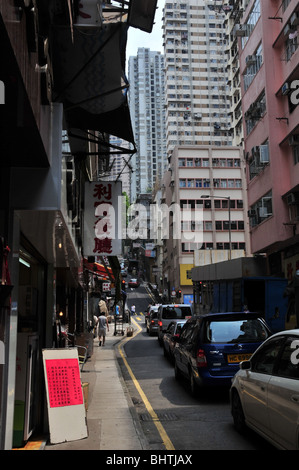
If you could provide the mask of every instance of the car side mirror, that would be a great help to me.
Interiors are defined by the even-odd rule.
[[[250,370],[251,366],[251,362],[249,361],[242,361],[239,366],[241,370]]]

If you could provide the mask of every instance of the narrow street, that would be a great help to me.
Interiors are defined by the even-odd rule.
[[[132,323],[136,329],[140,327],[140,333],[125,344],[124,349],[127,361],[146,397],[156,414],[175,450],[272,450],[272,446],[250,430],[245,436],[239,435],[234,429],[230,410],[228,390],[211,390],[202,393],[196,399],[191,396],[188,384],[183,381],[178,382],[175,378],[173,365],[163,354],[163,350],[160,346],[155,336],[150,337],[146,331],[143,312],[150,301],[146,288],[141,285],[138,289],[128,289],[128,305],[135,304],[136,308],[136,315],[132,318]],[[120,360],[123,375],[144,433],[152,450],[160,450],[165,449],[164,443],[133,382],[123,362]]]

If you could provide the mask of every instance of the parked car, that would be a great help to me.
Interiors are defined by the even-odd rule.
[[[150,336],[154,334],[157,334],[158,330],[158,307],[152,307],[154,306],[150,307],[150,311],[149,315],[147,319],[147,332],[148,332]]]
[[[180,336],[180,335],[182,328],[186,322],[186,320],[174,320],[176,321],[171,321],[167,328],[167,329],[163,337],[163,345],[164,355],[169,357],[172,361],[174,359],[173,354],[174,349],[176,342]]]
[[[188,304],[167,304],[159,306],[158,317],[159,322],[158,337],[159,342],[162,347],[163,337],[169,324],[173,320],[185,320],[192,317],[192,313],[191,306]]]
[[[135,278],[131,278],[128,283],[128,287],[135,288],[140,286],[138,285],[140,285],[138,280]]]
[[[299,350],[295,348],[299,347],[299,329],[279,332],[273,335],[259,347],[249,361],[245,361],[240,364],[240,369],[234,377],[230,391],[231,403],[231,410],[235,426],[241,433],[248,426],[268,440],[279,449],[298,450],[299,446]]]
[[[175,373],[176,379],[184,375],[190,382],[192,394],[196,394],[199,388],[205,386],[226,386],[230,387],[232,378],[239,369],[239,363],[250,358],[253,353],[272,333],[263,318],[258,314],[257,313],[211,313],[194,317],[186,322],[174,349]]]

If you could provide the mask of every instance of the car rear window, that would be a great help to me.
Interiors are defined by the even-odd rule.
[[[206,336],[205,340],[210,343],[237,343],[260,342],[265,340],[269,335],[262,322],[257,319],[246,319],[242,320],[235,320],[223,321],[219,320],[215,321],[208,321],[206,324]]]
[[[175,307],[166,307],[162,309],[162,318],[165,319],[184,319],[187,317],[191,316],[191,311],[190,307],[186,306],[187,307],[177,307],[173,306]]]

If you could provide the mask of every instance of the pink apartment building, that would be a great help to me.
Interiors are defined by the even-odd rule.
[[[253,254],[265,253],[267,255],[269,275],[284,276],[291,279],[299,267],[299,105],[299,93],[295,91],[299,84],[299,51],[298,44],[299,4],[298,0],[250,0],[247,4],[240,25],[236,25],[236,33],[239,37],[240,63],[244,128],[245,152],[247,165],[248,211],[250,223],[251,249]]]

